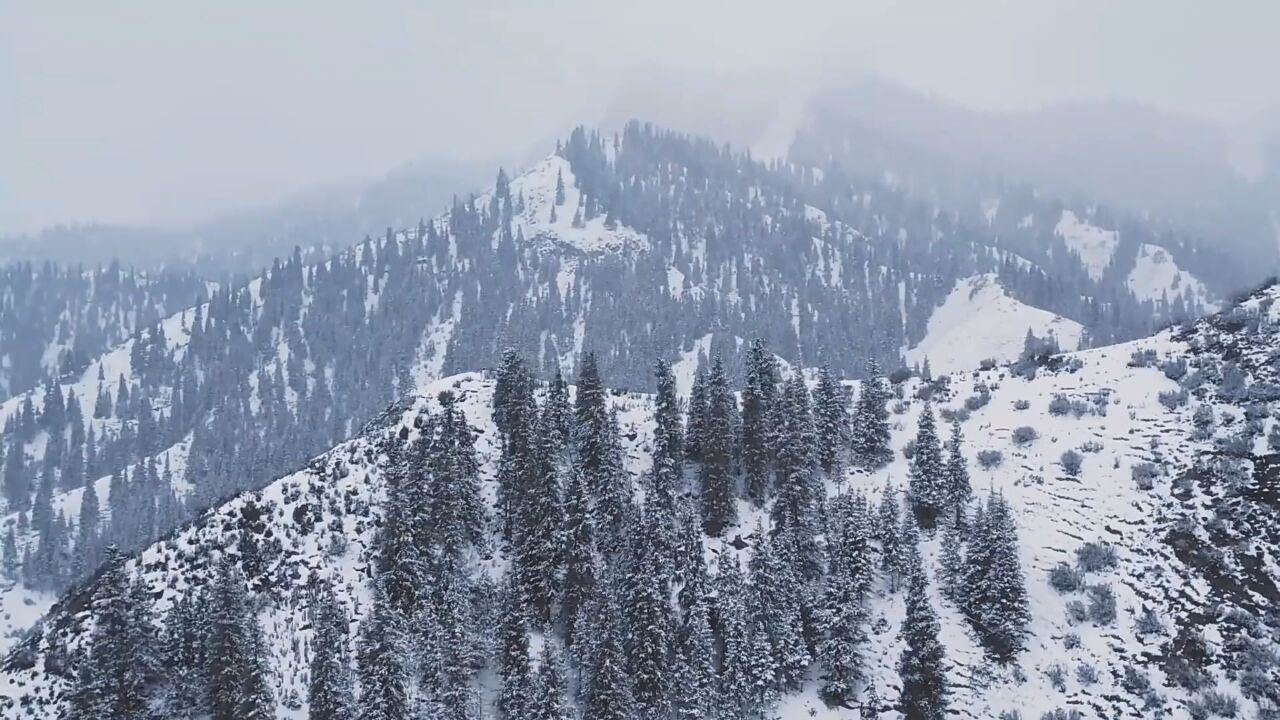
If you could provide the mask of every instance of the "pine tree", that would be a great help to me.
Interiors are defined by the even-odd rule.
[[[969,546],[962,601],[962,610],[988,653],[999,662],[1010,662],[1023,648],[1030,618],[1027,593],[1019,556],[1016,528],[1011,510],[1003,497],[993,492],[988,496],[985,511],[975,519],[972,529],[973,539]]]
[[[959,522],[950,522],[944,528],[941,543],[941,554],[939,562],[938,581],[941,595],[954,603],[960,603],[963,595],[966,567],[964,553],[964,539]],[[959,506],[956,512],[964,512]]]
[[[896,560],[899,551],[900,541],[901,514],[897,498],[897,491],[891,483],[887,483],[881,494],[876,526],[878,539],[881,547],[881,568],[889,577],[891,591],[896,592],[899,578]]]
[[[631,681],[626,668],[627,663],[623,648],[625,631],[620,604],[611,591],[606,591],[601,607],[602,615],[598,622],[598,636],[595,641],[589,687],[583,713],[583,720],[630,720],[637,718],[631,688]]]
[[[708,406],[706,432],[702,446],[703,462],[700,475],[703,525],[708,534],[717,536],[737,520],[737,510],[732,471],[732,442],[736,402],[730,390],[722,361],[717,357],[714,361],[707,383]]]
[[[574,642],[572,621],[578,611],[590,598],[595,582],[595,534],[589,501],[581,474],[576,469],[569,471],[564,512],[564,575],[560,587],[560,622],[566,629],[566,644],[572,646]]]
[[[821,575],[820,551],[815,538],[818,532],[818,516],[823,490],[816,472],[813,449],[814,443],[813,421],[808,392],[801,374],[797,372],[785,385],[780,416],[782,423],[777,435],[776,498],[771,509],[775,533],[789,535],[793,541],[794,568],[801,578],[812,579]]]
[[[813,395],[817,463],[828,476],[838,476],[842,466],[843,450],[850,441],[849,417],[846,405],[847,399],[843,389],[834,377],[829,366],[824,364],[819,370],[817,382]]]
[[[714,638],[711,630],[709,601],[704,593],[697,593],[687,611],[683,626],[679,634],[674,669],[674,706],[675,716],[684,720],[697,720],[714,717],[717,705],[716,688],[716,674],[714,662]]]
[[[749,670],[752,637],[747,608],[747,591],[736,555],[731,559],[722,555],[715,581],[719,639],[722,650],[719,683],[719,704],[725,718],[744,718],[752,705],[753,680]],[[772,657],[771,652],[765,652],[766,657]]]
[[[350,656],[347,613],[335,596],[331,587],[326,582],[316,590],[312,616],[313,633],[308,692],[309,720],[352,720],[355,708],[351,658]]]
[[[687,459],[701,463],[706,432],[708,406],[707,391],[707,376],[700,367],[695,374],[690,394],[688,412],[685,429],[684,448]]]
[[[936,431],[936,423],[931,404],[926,400],[919,419],[914,453],[911,459],[910,474],[910,492],[913,510],[921,527],[930,528],[935,527],[937,515],[947,507],[949,494],[948,473]]]
[[[906,612],[901,631],[905,644],[898,666],[902,687],[899,702],[899,709],[905,720],[941,720],[946,717],[949,691],[945,666],[945,650],[939,639],[940,625],[928,598],[927,581],[914,536],[903,542],[904,576],[907,588],[906,601]],[[914,523],[907,522],[907,526],[914,532]]]
[[[239,568],[230,559],[222,559],[209,601],[209,614],[212,619],[209,630],[208,650],[206,654],[209,702],[214,720],[231,720],[248,717],[261,717],[261,711],[275,712],[265,681],[265,649],[261,645],[255,614],[248,597],[244,577]]]
[[[150,604],[139,578],[131,583],[125,568],[125,559],[113,545],[108,551],[94,604],[96,622],[91,640],[91,684],[85,706],[94,708],[99,717],[119,718],[123,720],[143,720],[149,717],[151,698],[150,688],[152,679],[158,670],[158,649],[155,642],[155,629],[150,614]]]
[[[404,621],[392,605],[388,602],[375,581],[371,610],[361,624],[357,658],[357,669],[360,691],[357,716],[360,720],[407,720],[410,716]]]
[[[162,657],[165,670],[165,686],[163,704],[166,715],[175,718],[193,718],[204,713],[207,698],[206,675],[210,622],[205,591],[185,592],[177,598],[164,619],[163,628]]]
[[[746,361],[746,381],[742,396],[742,453],[747,497],[758,507],[763,507],[768,496],[769,484],[769,472],[773,462],[774,442],[773,422],[777,414],[778,390],[778,372],[776,360],[768,350],[763,340],[756,338],[749,348]]]
[[[655,402],[655,430],[652,470],[646,475],[647,481],[645,507],[658,529],[657,541],[660,545],[660,552],[669,556],[675,539],[676,507],[676,498],[683,488],[683,435],[680,417],[679,401],[676,395],[675,380],[668,363],[660,360],[656,363],[655,370],[658,391]]]
[[[641,717],[664,717],[670,712],[670,682],[668,662],[671,645],[672,610],[670,601],[669,560],[659,539],[661,531],[654,516],[646,510],[635,514],[625,571],[623,610],[627,632],[624,645],[636,711]]]
[[[509,720],[521,720],[529,711],[532,689],[532,677],[530,669],[529,641],[526,626],[526,619],[520,590],[517,586],[513,571],[508,578],[508,586],[504,588],[498,634],[499,654],[499,669],[502,680],[502,690],[498,699],[497,708],[500,716]]]
[[[802,582],[794,570],[795,534],[784,531],[768,539],[762,528],[757,527],[758,545],[750,560],[752,616],[767,633],[770,645],[772,671],[780,688],[799,689],[811,659],[805,643],[802,615]]]
[[[954,420],[952,426],[952,432],[948,447],[948,455],[946,465],[947,489],[947,497],[949,504],[954,505],[957,513],[963,513],[963,505],[968,499],[972,493],[966,458],[963,454],[963,436],[959,420]]]
[[[853,453],[858,464],[864,468],[871,469],[882,467],[892,459],[892,452],[890,448],[889,413],[887,406],[891,393],[877,363],[873,360],[868,362],[866,375],[862,382],[853,422]]]
[[[820,634],[816,652],[818,660],[825,670],[820,691],[826,702],[837,705],[846,705],[854,699],[857,686],[864,678],[863,650],[868,638],[867,630],[868,614],[864,603],[871,584],[869,519],[865,499],[861,496],[842,495],[833,501],[830,515],[832,519],[829,543],[831,547],[827,580],[817,613],[817,626]]]
[[[556,645],[551,639],[547,638],[543,645],[530,710],[527,716],[529,720],[573,720],[574,712],[567,698],[567,676],[562,656]]]

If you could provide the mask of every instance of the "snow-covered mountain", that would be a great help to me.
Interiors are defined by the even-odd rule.
[[[854,490],[873,498],[909,473],[903,450],[911,444],[924,397],[961,424],[976,491],[1000,493],[1016,516],[1031,616],[1025,653],[1011,667],[991,664],[951,602],[936,592],[943,532],[923,536],[921,548],[935,588],[930,597],[940,613],[954,715],[984,719],[1017,710],[1033,718],[1062,707],[1089,717],[1132,717],[1159,711],[1173,717],[1195,716],[1211,689],[1237,704],[1244,717],[1263,717],[1276,690],[1275,658],[1280,538],[1271,522],[1278,497],[1274,474],[1280,379],[1272,357],[1280,328],[1280,289],[1258,291],[1228,313],[1143,340],[1055,357],[1038,367],[1026,363],[903,381],[891,416],[893,461],[872,473],[850,470],[825,480],[827,497]],[[185,590],[208,583],[210,562],[225,553],[244,562],[267,643],[280,717],[305,717],[307,661],[313,652],[307,588],[316,577],[331,580],[358,625],[370,606],[367,586],[392,445],[414,438],[426,417],[439,413],[438,393],[451,391],[474,432],[484,497],[494,511],[500,442],[493,416],[494,381],[477,372],[437,380],[421,372],[410,400],[394,406],[356,436],[259,491],[240,496],[145,550],[128,565],[140,572],[157,613],[164,613]],[[82,650],[94,619],[91,583],[64,597],[7,661],[1,687],[9,701],[6,718],[63,717],[72,668],[53,662]],[[880,576],[870,595],[867,681],[883,699],[896,697],[904,599]],[[639,488],[653,450],[654,405],[649,395],[617,392],[608,401],[618,412],[627,474]],[[753,552],[755,527],[768,514],[740,499],[740,520],[719,539],[703,538],[714,567]],[[812,681],[779,701],[778,714],[785,718],[849,716],[820,702]],[[498,579],[508,560],[501,550],[475,558],[476,573]],[[1075,585],[1052,587],[1049,576],[1064,563],[1083,574]],[[497,695],[497,679],[482,672],[474,682],[487,703]],[[249,566],[244,543],[252,534],[256,555]],[[1100,602],[1113,604],[1114,618],[1092,608]]]
[[[1166,620],[1221,634],[1226,610],[1212,614],[1195,602],[1230,604],[1254,619],[1272,591],[1274,537],[1230,545],[1208,567],[1195,544],[1208,513],[1236,513],[1216,486],[1168,493],[1172,480],[1202,473],[1219,437],[1238,449],[1236,430],[1268,434],[1272,290],[1196,328],[1054,358],[1026,351],[1027,331],[1067,349],[1137,336],[1172,318],[1173,307],[1205,307],[1210,295],[1195,278],[1152,249],[1141,272],[1116,274],[1132,233],[1103,231],[1104,218],[1070,215],[1060,207],[1029,215],[1001,200],[981,226],[921,204],[886,184],[796,165],[763,165],[713,144],[636,124],[612,139],[579,130],[551,156],[514,177],[500,173],[491,193],[458,201],[448,213],[310,265],[297,253],[243,287],[217,288],[209,301],[156,323],[48,389],[4,402],[5,574],[0,596],[0,644],[14,649],[3,680],[11,717],[60,717],[73,678],[66,662],[85,650],[102,578],[91,575],[110,542],[138,553],[128,567],[143,570],[152,605],[162,613],[185,589],[206,583],[214,558],[246,541],[268,553],[245,566],[271,647],[270,676],[284,717],[305,717],[310,578],[331,578],[357,622],[367,613],[371,553],[394,443],[415,437],[449,389],[474,429],[486,502],[495,503],[499,440],[492,410],[494,368],[504,347],[515,347],[541,378],[575,374],[584,351],[593,350],[614,387],[649,390],[655,358],[673,362],[676,388],[689,397],[718,355],[738,390],[751,338],[764,338],[781,366],[815,381],[819,364],[854,379],[870,358],[898,372],[889,466],[827,478],[824,492],[859,489],[874,502],[888,481],[902,485],[923,394],[962,422],[970,461],[1001,451],[1009,458],[973,475],[1009,498],[1023,535],[1021,564],[1032,590],[1030,640],[1016,670],[989,666],[954,609],[937,596],[958,708],[971,717],[991,717],[1014,708],[1074,707],[1111,718],[1149,702],[1132,674],[1172,675],[1161,639],[1137,637],[1129,627],[1146,602]],[[1087,579],[1112,584],[1118,619],[1095,629],[1063,615],[1078,609],[1044,587],[1044,572],[1095,539],[1116,545],[1118,564]],[[613,395],[629,477],[641,499],[654,441],[653,396],[621,390]],[[880,697],[894,697],[902,597],[876,586],[868,676]],[[708,557],[749,556],[762,511],[740,500],[740,521],[719,540],[706,539]],[[786,717],[825,710],[809,682],[780,701]],[[1227,693],[1247,693],[1234,660],[1208,661],[1208,673]],[[496,581],[509,560],[497,540],[474,560],[476,573]],[[1219,598],[1224,562],[1246,585]],[[935,379],[926,383],[900,369],[928,358]],[[1196,693],[1159,689],[1170,707],[1183,707]],[[941,537],[925,537],[922,547],[929,566],[937,562]],[[1039,439],[1011,444],[1015,426],[1038,428]],[[1076,269],[1050,273],[1040,263],[1069,257]],[[1195,510],[1196,531],[1163,524]],[[1067,449],[1081,454],[1079,471],[1061,471]],[[481,690],[496,687],[490,667],[474,678]],[[1214,406],[1218,424],[1207,433],[1201,406]]]

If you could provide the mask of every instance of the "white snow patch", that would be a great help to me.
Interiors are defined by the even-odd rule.
[[[904,354],[907,364],[922,363],[927,357],[933,372],[959,372],[977,368],[984,359],[993,358],[999,361],[1013,360],[1020,356],[1028,329],[1040,337],[1052,333],[1063,350],[1073,350],[1078,347],[1083,328],[1079,323],[1022,303],[1007,294],[994,274],[975,276],[961,280],[943,303],[930,317],[925,338]]]
[[[1209,293],[1203,284],[1189,272],[1180,269],[1166,249],[1152,244],[1142,244],[1133,269],[1127,279],[1128,288],[1140,299],[1155,302],[1165,299],[1171,301],[1180,296],[1187,300],[1194,300],[1205,305],[1210,312],[1215,311],[1218,307],[1209,300]]]
[[[1118,243],[1118,235],[1117,231],[1100,228],[1082,220],[1072,210],[1064,210],[1054,232],[1063,238],[1069,249],[1076,254],[1087,272],[1095,281],[1101,279],[1105,270],[1110,264]]]

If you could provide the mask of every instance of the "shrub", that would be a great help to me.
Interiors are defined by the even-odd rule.
[[[1116,613],[1116,601],[1114,593],[1110,586],[1106,584],[1090,585],[1087,590],[1089,599],[1088,614],[1089,619],[1096,625],[1108,625],[1115,621]]]
[[[1060,463],[1067,474],[1072,477],[1077,477],[1082,469],[1083,456],[1078,451],[1069,449],[1060,455]]]
[[[1015,410],[1021,411],[1026,410],[1030,408],[1030,401],[1024,399],[1020,399],[1015,401],[1013,405]]]
[[[1168,391],[1158,393],[1158,399],[1161,404],[1165,406],[1168,410],[1173,411],[1186,404],[1189,398],[1189,392],[1185,389]]]
[[[968,420],[970,416],[969,410],[963,407],[953,409],[951,408],[945,408],[941,409],[939,414],[943,421],[947,423],[957,422],[964,422]]]
[[[1238,712],[1238,704],[1235,698],[1215,690],[1208,690],[1202,696],[1200,701],[1210,715],[1228,718],[1235,718]]]
[[[1157,363],[1157,352],[1153,349],[1136,350],[1132,353],[1128,365],[1131,367],[1149,367]]]
[[[1002,451],[988,449],[980,451],[977,455],[979,466],[986,470],[990,470],[1001,465],[1004,459]]]
[[[889,373],[888,379],[891,384],[897,385],[902,383],[912,376],[912,371],[907,368],[900,368]]]
[[[1178,357],[1179,358],[1167,360],[1160,364],[1161,369],[1165,376],[1172,380],[1177,381],[1184,377],[1187,372],[1187,365],[1185,359]]]
[[[1041,720],[1083,720],[1083,717],[1079,711],[1074,709],[1066,710],[1058,708],[1054,710],[1041,715]]]
[[[1069,650],[1080,647],[1081,643],[1079,635],[1075,633],[1067,633],[1063,638],[1063,642],[1064,648]]]
[[[1014,444],[1020,447],[1028,447],[1039,438],[1039,434],[1032,426],[1020,426],[1013,431],[1012,437]]]
[[[965,407],[968,411],[975,411],[983,407],[989,403],[991,396],[989,392],[981,390],[978,393],[967,398],[964,403]]]
[[[1151,490],[1154,486],[1155,479],[1159,474],[1159,469],[1154,463],[1145,462],[1134,466],[1131,470],[1131,475],[1140,490]]]
[[[894,403],[891,407],[891,411],[895,414],[900,415],[905,413],[907,409],[907,404],[900,400]]]
[[[1066,613],[1069,621],[1073,624],[1081,623],[1088,619],[1088,610],[1084,604],[1078,600],[1072,600],[1066,604]]]
[[[1083,574],[1067,563],[1061,562],[1049,570],[1049,584],[1060,593],[1068,593],[1078,591],[1083,585]]]
[[[1087,542],[1076,550],[1077,562],[1083,572],[1097,572],[1103,570],[1115,568],[1117,564],[1117,557],[1114,547],[1104,542]]]
[[[1080,450],[1085,453],[1099,453],[1103,449],[1103,445],[1100,441],[1090,440],[1081,445]]]
[[[1082,663],[1077,668],[1076,675],[1077,679],[1081,684],[1086,686],[1096,684],[1098,680],[1098,676],[1096,668],[1092,664]]]
[[[910,460],[914,457],[917,443],[915,439],[911,439],[905,444],[902,450],[903,455],[906,459]]]
[[[997,361],[993,358],[986,358],[980,361],[979,366],[980,370],[987,371],[994,369],[997,365]]]
[[[1062,665],[1055,663],[1047,668],[1045,673],[1051,684],[1054,688],[1060,692],[1064,692],[1066,688],[1065,677],[1066,679],[1066,670]]]
[[[1157,614],[1149,607],[1144,607],[1142,612],[1135,621],[1135,632],[1138,636],[1157,635],[1162,635],[1165,631],[1165,627]]]
[[[1051,400],[1048,407],[1050,414],[1056,416],[1063,416],[1071,412],[1071,401],[1064,394],[1055,394]]]

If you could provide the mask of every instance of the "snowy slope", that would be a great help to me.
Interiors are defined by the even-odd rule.
[[[524,209],[513,221],[513,232],[520,232],[528,241],[544,243],[553,248],[566,249],[587,254],[643,249],[648,243],[644,235],[633,229],[620,225],[611,228],[606,225],[606,217],[602,215],[574,224],[575,210],[581,201],[581,192],[576,186],[570,163],[560,155],[550,155],[510,182],[510,191],[513,196],[523,197]],[[564,202],[557,206],[555,202],[555,194],[558,176],[564,184]],[[553,207],[557,215],[553,222],[551,216]]]
[[[1027,305],[1009,296],[993,274],[975,276],[959,281],[943,303],[930,317],[925,338],[904,354],[908,365],[922,364],[927,357],[934,373],[957,372],[977,368],[985,358],[1006,361],[1016,359],[1022,351],[1028,329],[1041,338],[1053,334],[1063,349],[1074,349],[1078,347],[1083,328],[1079,323]]]
[[[1064,210],[1054,232],[1062,238],[1070,250],[1078,256],[1082,265],[1094,280],[1099,280],[1111,262],[1118,242],[1117,232],[1097,227],[1081,219],[1072,210]]]
[[[1160,660],[1177,627],[1192,622],[1212,643],[1223,643],[1227,613],[1206,617],[1203,609],[1211,603],[1251,613],[1280,600],[1275,587],[1277,538],[1264,532],[1243,541],[1238,551],[1260,559],[1252,578],[1227,592],[1185,553],[1188,531],[1194,541],[1204,531],[1182,524],[1187,516],[1208,521],[1220,492],[1201,477],[1199,488],[1181,482],[1233,427],[1224,419],[1216,434],[1196,437],[1192,410],[1202,401],[1224,418],[1240,410],[1209,390],[1196,402],[1169,410],[1159,396],[1179,387],[1155,362],[1134,362],[1135,354],[1217,362],[1229,346],[1255,383],[1274,382],[1278,373],[1267,360],[1274,334],[1255,342],[1229,319],[1188,334],[1170,331],[1146,340],[1068,355],[1029,379],[1000,368],[948,376],[932,384],[934,408],[958,408],[975,395],[988,396],[963,422],[975,491],[1002,493],[1016,513],[1032,618],[1027,649],[1015,667],[992,667],[953,606],[932,590],[942,624],[953,694],[953,717],[990,718],[1015,709],[1032,718],[1059,707],[1079,710],[1085,717],[1138,717],[1153,696],[1132,687],[1133,676],[1147,677],[1171,717],[1186,717],[1191,692],[1169,685]],[[300,585],[316,574],[335,580],[358,621],[365,611],[369,549],[382,490],[382,440],[394,433],[414,433],[415,420],[439,390],[453,389],[477,434],[487,498],[492,501],[497,436],[490,415],[493,382],[476,373],[433,381],[421,377],[416,401],[394,408],[360,435],[296,472],[207,514],[194,526],[147,550],[139,561],[162,611],[184,587],[206,580],[207,558],[233,547],[235,520],[249,501],[264,509],[269,532],[282,542],[269,573]],[[79,610],[85,598],[71,595],[50,615],[45,636],[30,643],[21,663],[12,658],[0,679],[0,693],[14,700],[4,717],[53,718],[61,713],[56,700],[66,681],[45,671],[42,653],[51,636],[80,643],[90,619]],[[304,698],[304,664],[311,631],[303,624],[305,593],[260,593],[262,626],[272,642],[277,698]],[[1117,566],[1088,574],[1089,584],[1108,584],[1117,596],[1115,621],[1101,625],[1071,619],[1068,605],[1084,593],[1058,593],[1047,584],[1046,573],[1059,562],[1073,562],[1075,549],[1092,540],[1109,543],[1117,551]],[[902,596],[880,582],[872,593],[868,679],[882,699],[896,697]],[[901,489],[908,467],[901,451],[913,437],[923,384],[912,378],[897,389],[901,399],[892,418],[894,462],[875,473],[850,472],[828,486],[829,495],[854,488],[875,498],[890,480]],[[628,469],[638,481],[653,428],[650,398],[626,393],[611,397],[621,416]],[[786,720],[850,718],[849,711],[827,709],[811,687],[782,699],[779,715]],[[1242,695],[1224,656],[1207,667],[1212,683],[1249,713],[1256,705]],[[740,504],[741,522],[724,536],[747,538],[766,512]],[[1165,629],[1143,635],[1134,620],[1145,607],[1155,610]],[[1068,448],[1084,453],[1083,471],[1073,478],[1057,462]],[[1080,401],[1081,414],[1050,414],[1047,406],[1057,395]],[[926,535],[921,546],[930,572],[935,574],[940,538]],[[1131,479],[1133,469],[1149,462],[1159,469],[1148,490]],[[708,557],[722,558],[751,551],[708,539]],[[1253,309],[1276,319],[1276,292],[1249,300]],[[1040,435],[1031,445],[1017,446],[1011,438],[1014,427],[1032,425]],[[981,470],[974,458],[983,450],[1003,452],[1003,463]],[[474,558],[479,570],[491,575],[502,571],[501,555]],[[304,706],[280,710],[282,718],[305,718]],[[494,690],[490,676],[482,674],[480,693],[488,698]],[[1081,668],[1091,668],[1097,676],[1085,682]]]
[[[1140,299],[1155,302],[1167,301],[1171,302],[1178,297],[1204,305],[1210,312],[1217,309],[1203,283],[1188,272],[1180,269],[1166,249],[1151,244],[1142,244],[1133,268],[1127,278],[1127,286]]]

